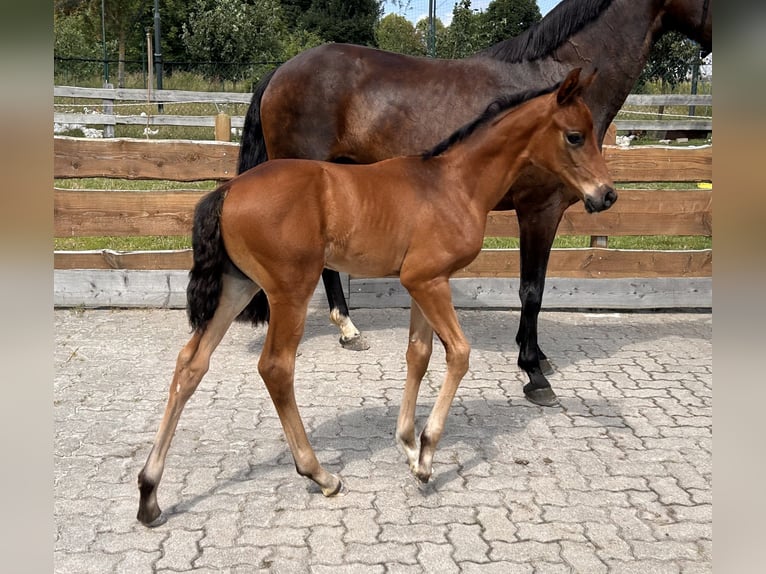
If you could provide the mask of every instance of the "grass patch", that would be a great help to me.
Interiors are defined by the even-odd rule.
[[[119,237],[86,237],[54,238],[54,249],[64,251],[83,251],[109,249],[118,251],[171,250],[191,248],[191,236],[147,236],[137,237],[133,236]]]
[[[712,237],[706,236],[610,236],[608,240],[608,247],[613,249],[656,250],[691,250],[712,249]],[[552,248],[585,248],[590,247],[590,236],[560,236],[555,238]],[[486,237],[483,244],[483,248],[506,249],[512,249],[519,248],[519,238],[495,237]]]

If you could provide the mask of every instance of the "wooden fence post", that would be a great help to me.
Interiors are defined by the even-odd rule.
[[[603,145],[616,145],[616,125],[612,122],[609,126],[605,134],[603,141]],[[590,247],[595,248],[608,248],[608,236],[594,236],[590,236]]]
[[[102,99],[102,113],[106,115],[114,115],[114,100],[108,99]],[[104,125],[104,138],[114,138],[115,126],[110,124],[111,125]],[[104,88],[110,89],[114,86],[110,83],[104,83]]]
[[[215,140],[229,142],[231,141],[231,117],[227,114],[223,112],[219,112],[215,120]]]

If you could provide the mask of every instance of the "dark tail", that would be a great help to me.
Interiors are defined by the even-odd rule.
[[[238,175],[257,165],[268,160],[260,116],[261,100],[264,92],[276,70],[276,68],[264,76],[256,86],[247,112],[245,117],[240,148],[238,167]]]
[[[263,77],[255,88],[251,102],[245,117],[240,148],[238,167],[238,175],[268,160],[260,116],[262,97],[276,69],[274,69]],[[267,322],[269,317],[269,308],[266,296],[263,291],[259,291],[236,320],[241,321],[250,321],[255,324]]]
[[[231,260],[226,252],[221,235],[220,220],[222,206],[228,186],[224,185],[204,196],[195,207],[192,236],[193,265],[189,275],[189,282],[187,288],[187,316],[194,331],[203,330],[212,318],[218,306],[222,290],[224,273],[242,273]],[[249,321],[256,325],[267,322],[269,317],[268,303],[264,292],[260,290],[237,318],[238,321]]]
[[[220,231],[220,215],[225,193],[223,188],[219,188],[201,198],[195,209],[192,234],[193,265],[189,275],[189,281],[187,289],[187,313],[190,324],[195,331],[203,330],[214,315],[221,296],[224,271],[230,260],[226,253]]]

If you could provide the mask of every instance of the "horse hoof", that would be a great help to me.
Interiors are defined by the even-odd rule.
[[[526,399],[535,404],[541,406],[551,407],[560,405],[559,399],[551,387],[547,387],[543,388],[536,388],[528,390],[525,389],[524,392]]]
[[[348,350],[357,351],[362,351],[370,349],[370,345],[364,337],[363,335],[359,334],[355,336],[347,339],[344,339],[342,336],[339,340],[342,347]]]
[[[547,359],[540,359],[540,366],[542,374],[546,376],[554,375],[554,369],[551,362]]]
[[[148,513],[143,513],[139,511],[137,518],[143,525],[149,528],[154,528],[160,526],[166,522],[167,522],[167,518],[158,508],[158,514],[152,513],[155,516],[147,515]]]
[[[331,497],[344,495],[347,491],[345,487],[344,481],[340,479],[341,478],[333,474],[333,477],[337,480],[337,484],[333,487],[329,487],[327,488],[321,487],[322,492],[325,497]]]

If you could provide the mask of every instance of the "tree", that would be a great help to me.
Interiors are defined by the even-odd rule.
[[[660,81],[663,93],[667,86],[674,87],[688,79],[695,62],[698,66],[701,62],[698,44],[676,32],[669,32],[657,41],[653,46],[643,71],[637,82],[639,89],[645,89],[646,84],[653,81]]]
[[[258,75],[257,71],[249,70],[247,65],[254,61],[262,64],[264,68],[273,66],[274,62],[280,61],[282,54],[281,39],[287,35],[279,2],[275,0],[261,0],[253,5],[237,0],[215,0],[210,7],[205,0],[196,0],[190,13],[188,24],[183,25],[183,37],[189,57],[200,62],[200,71],[211,79],[226,79],[235,81]],[[231,64],[224,68],[221,63]]]
[[[312,0],[310,7],[301,17],[299,21],[303,27],[330,42],[342,42],[373,46],[375,42],[374,28],[382,13],[382,1],[378,0]]]
[[[443,47],[437,53],[439,57],[456,59],[467,57],[490,45],[483,36],[480,15],[472,9],[470,0],[460,0],[454,5],[452,22],[448,28]]]
[[[422,56],[426,54],[425,45],[423,39],[419,35],[412,23],[404,17],[400,15],[392,13],[383,18],[378,24],[375,29],[375,39],[379,48],[404,54]]]
[[[445,26],[439,18],[435,18],[434,22],[435,34],[435,54],[443,57],[446,52],[446,47],[448,40],[449,28]],[[429,23],[427,18],[423,18],[417,22],[415,27],[417,35],[423,45],[423,49],[427,54],[429,27]]]
[[[482,28],[489,46],[509,38],[517,36],[534,24],[540,21],[542,17],[536,0],[493,0],[481,15]]]

